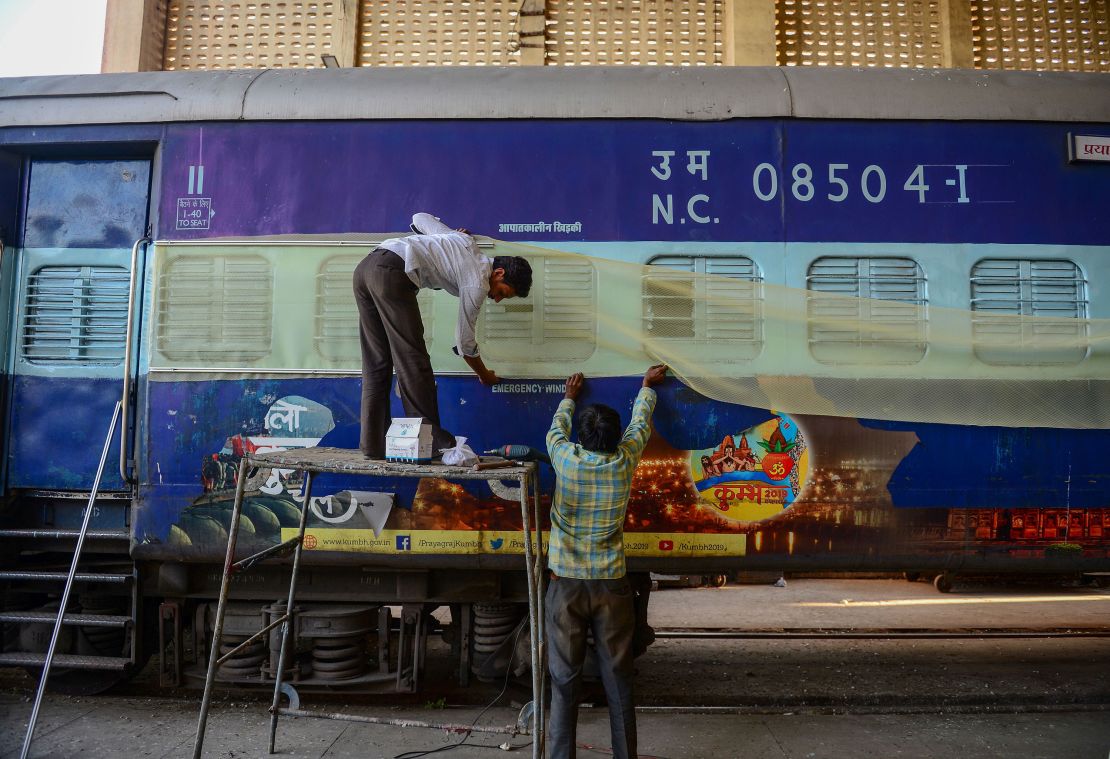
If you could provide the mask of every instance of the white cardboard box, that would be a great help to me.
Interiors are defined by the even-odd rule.
[[[416,462],[429,462],[432,458],[432,427],[421,417],[414,418],[393,418],[386,437],[386,459]]]

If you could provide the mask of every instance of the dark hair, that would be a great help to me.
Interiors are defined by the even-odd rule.
[[[496,256],[493,260],[491,269],[504,269],[504,282],[512,287],[517,297],[526,297],[529,293],[532,283],[532,269],[527,260],[519,256]]]
[[[578,433],[579,443],[588,450],[603,453],[612,453],[616,452],[621,436],[621,421],[618,412],[603,404],[592,404],[582,409],[578,416]]]

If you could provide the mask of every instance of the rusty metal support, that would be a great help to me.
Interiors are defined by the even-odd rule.
[[[515,735],[519,733],[515,725],[506,726],[492,725],[475,725],[451,723],[435,723],[397,718],[386,718],[330,712],[322,712],[284,707],[280,709],[282,715],[362,723],[386,725],[408,728],[422,728],[443,730],[450,733],[463,734],[473,732]]]
[[[275,674],[275,688],[271,710],[271,720],[268,750],[270,754],[274,753],[279,706],[285,665],[289,650],[295,637],[294,626],[295,598],[298,578],[311,495],[311,489],[314,471],[306,469],[301,513],[290,581],[286,611],[281,629],[282,633],[278,664]]]
[[[232,572],[245,571],[250,569],[256,564],[271,558],[284,557],[294,552],[301,539],[300,537],[296,537],[272,547],[270,547],[243,559],[232,565]]]
[[[239,526],[248,468],[248,458],[244,457],[240,464],[233,508],[229,530],[225,562],[209,658],[209,662],[194,746],[193,759],[200,759],[203,751],[203,744],[214,682],[218,667],[217,661],[232,574],[232,568],[238,538]]]

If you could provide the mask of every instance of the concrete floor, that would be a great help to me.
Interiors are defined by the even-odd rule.
[[[754,715],[640,714],[638,728],[641,757],[662,759],[743,757],[747,759],[891,758],[988,757],[1034,759],[1104,759],[1110,751],[1110,711],[1072,712],[1029,714],[849,714],[833,715],[790,713]],[[199,703],[191,699],[98,697],[91,699],[51,698],[43,710],[31,757],[133,757],[168,758],[191,756]],[[459,737],[428,729],[403,729],[300,718],[283,720],[278,728],[278,757],[352,757],[389,759],[407,751],[426,751],[457,742]],[[208,724],[205,757],[265,757],[269,722],[264,702],[216,702]],[[30,703],[16,697],[0,695],[0,757],[15,757],[18,752]],[[609,755],[608,716],[603,710],[587,709],[580,714],[580,757]],[[373,714],[469,724],[480,713],[478,708],[448,709],[377,707]],[[506,753],[497,749],[504,736],[475,734],[466,742],[471,745],[438,753],[451,756],[532,756],[529,747]],[[484,716],[483,724],[510,724],[515,718],[514,710],[493,709]],[[523,747],[529,739],[517,736],[512,743]]]
[[[891,640],[659,640],[638,661],[638,702],[762,707],[793,706],[855,708],[932,706],[1110,704],[1110,638]],[[1084,587],[976,585],[943,595],[927,583],[896,580],[802,580],[789,580],[785,589],[766,585],[729,585],[721,589],[665,590],[652,594],[648,618],[655,627],[711,626],[741,628],[997,628],[1110,626],[1110,591]]]
[[[1105,759],[1110,753],[1110,638],[1036,640],[756,641],[662,640],[638,661],[639,736],[642,757],[786,757],[801,759],[875,757],[1039,757],[1067,759]],[[878,580],[789,580],[786,588],[734,584],[722,589],[666,590],[653,595],[650,621],[659,627],[1046,627],[1110,625],[1110,593],[1086,588],[968,586],[940,595],[929,584]],[[32,757],[190,757],[200,699],[195,691],[158,692],[149,677],[101,696],[86,698],[47,696]],[[283,720],[278,735],[279,757],[394,757],[404,751],[437,749],[459,740],[440,731],[394,728],[306,719]],[[400,706],[398,696],[339,700],[305,697],[305,707],[469,725],[500,687],[483,683],[462,692],[450,683],[452,669],[443,644],[433,640],[429,656],[429,692]],[[268,733],[267,695],[217,694],[206,743],[208,757],[263,757]],[[30,709],[30,679],[18,671],[8,670],[0,681],[0,757],[16,756]],[[583,708],[580,721],[579,757],[608,756],[608,719],[604,709]],[[465,746],[439,753],[450,756],[496,756],[502,737],[474,733]],[[691,714],[651,710],[657,704],[718,707],[731,713]],[[485,714],[483,724],[510,724],[516,709],[498,707]],[[437,709],[430,702],[440,696],[465,706]],[[505,699],[511,703],[525,692],[520,689]],[[530,757],[528,748],[510,754]]]

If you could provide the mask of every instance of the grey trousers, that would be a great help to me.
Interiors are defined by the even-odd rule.
[[[360,448],[365,456],[384,459],[386,433],[391,420],[389,394],[395,368],[399,392],[406,416],[423,417],[433,426],[433,457],[442,448],[454,446],[454,435],[440,427],[437,393],[434,376],[424,339],[423,325],[417,301],[418,289],[405,272],[403,259],[393,252],[379,248],[367,255],[354,269],[353,286],[359,317],[362,369],[361,424]]]
[[[612,580],[586,580],[553,577],[548,587],[545,603],[546,632],[549,645],[548,665],[552,689],[552,697],[547,737],[547,755],[553,759],[575,758],[577,715],[583,663],[586,655],[586,630],[592,630],[598,657],[598,663],[609,707],[613,757],[617,759],[633,759],[638,755],[633,693],[633,638],[635,626],[632,588],[627,578]]]

